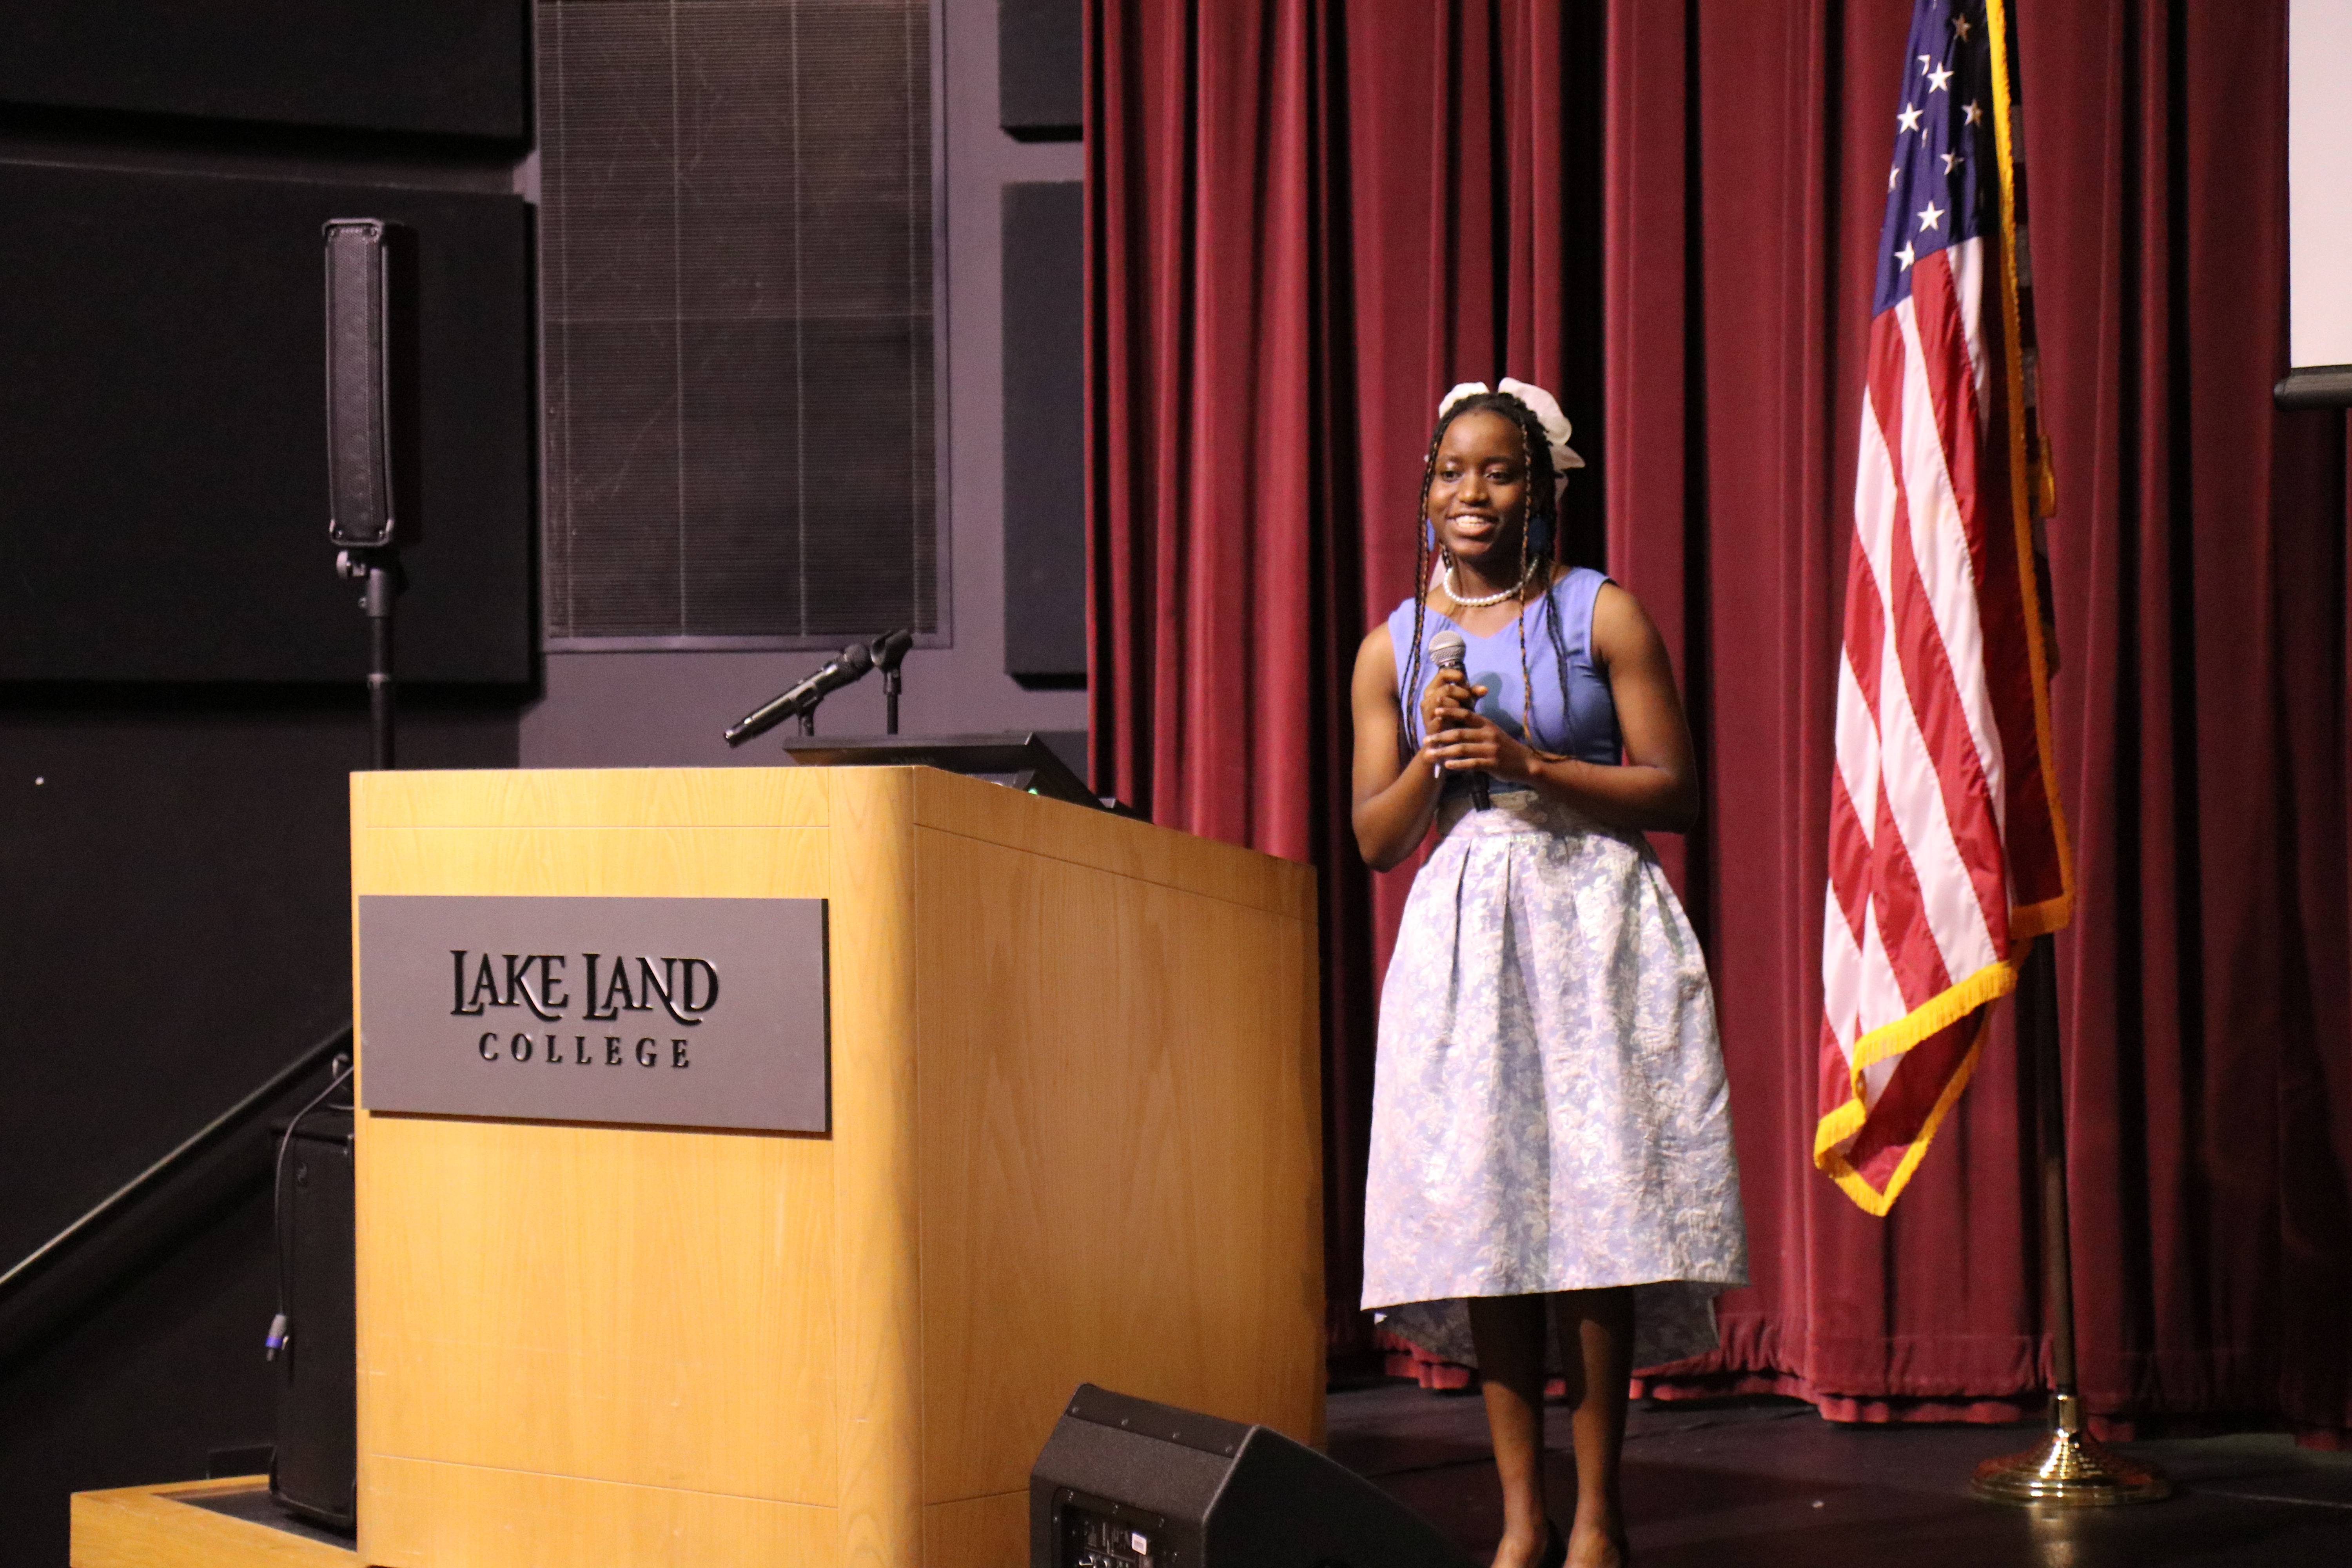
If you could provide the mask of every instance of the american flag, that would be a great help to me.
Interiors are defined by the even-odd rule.
[[[2051,648],[2044,630],[2035,531],[2052,489],[2032,408],[2032,343],[2011,42],[2004,0],[1916,0],[1904,70],[1870,331],[1835,732],[1815,1163],[1862,1208],[1884,1215],[1903,1188],[1973,1070],[1991,1003],[2011,991],[2030,941],[2068,921],[2071,874],[2052,760],[2047,689]]]

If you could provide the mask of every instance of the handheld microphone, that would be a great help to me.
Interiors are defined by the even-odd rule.
[[[865,644],[852,644],[807,677],[724,731],[723,738],[730,746],[739,746],[789,719],[813,710],[826,695],[862,678],[875,666],[875,658]]]
[[[1460,632],[1449,629],[1439,633],[1430,640],[1429,650],[1437,668],[1463,672],[1465,668],[1466,641]],[[1473,772],[1468,775],[1474,809],[1487,810],[1490,805],[1488,778],[1484,772]],[[1445,772],[1444,763],[1437,765],[1437,775],[1442,781]]]

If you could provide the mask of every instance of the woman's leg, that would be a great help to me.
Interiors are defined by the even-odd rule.
[[[1523,1295],[1468,1299],[1467,1305],[1495,1455],[1503,1491],[1505,1529],[1494,1560],[1495,1568],[1530,1568],[1542,1556],[1549,1532],[1542,1467],[1545,1325],[1545,1297]]]
[[[1625,1534],[1620,1480],[1620,1463],[1629,1394],[1633,1311],[1631,1288],[1559,1292],[1552,1297],[1563,1357],[1567,1403],[1572,1407],[1572,1431],[1579,1484],[1575,1518],[1569,1540],[1570,1568],[1617,1568],[1623,1561]]]

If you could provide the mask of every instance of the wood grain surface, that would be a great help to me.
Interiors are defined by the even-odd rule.
[[[917,1022],[913,782],[908,769],[835,769],[833,923],[835,1024],[834,1146],[839,1168],[838,1230],[843,1396],[835,1415],[842,1427],[841,1563],[887,1568],[922,1561],[919,1458],[922,1395],[918,1300],[915,1049]]]
[[[1321,1213],[1312,927],[1281,915],[970,838],[927,831],[920,856],[922,1210],[926,1501],[940,1502],[1020,1489],[1064,1404],[1081,1381],[1316,1440],[1322,1384]]]
[[[378,1460],[374,1499],[383,1522],[369,1531],[362,1555],[372,1568],[632,1568],[657,1564],[680,1568],[765,1568],[843,1562],[837,1510],[757,1499],[387,1457]]]
[[[928,1505],[923,1509],[925,1568],[1028,1568],[1029,1495],[1025,1486],[1020,1491]]]
[[[826,781],[831,770],[724,767],[692,769],[589,769],[356,773],[350,776],[354,826],[435,827],[826,826],[834,792]]]
[[[830,905],[833,1133],[818,1137],[363,1114],[358,1135],[362,1557],[381,1568],[691,1568],[786,1563],[1014,1568],[1026,1562],[1026,1469],[1078,1380],[1320,1437],[1322,1335],[1313,876],[1305,867],[925,769],[715,769],[355,775],[352,842],[354,893],[825,897]]]
[[[372,1115],[365,1136],[361,1225],[367,1237],[369,1316],[362,1384],[370,1452],[832,1507],[839,1491],[839,1452],[835,1411],[836,1356],[833,1152],[819,1139]]]
[[[372,1563],[434,1568],[479,1555],[468,1541],[512,1538],[497,1510],[539,1505],[558,1492],[494,1476],[581,1483],[600,1520],[637,1508],[678,1542],[804,1534],[806,1508],[824,1510],[828,1543],[840,1492],[834,1181],[836,1152],[828,1139],[368,1115],[358,1131],[362,1543]],[[824,897],[831,883],[830,794],[788,770],[586,771],[354,775],[354,892],[666,897]],[[593,1534],[549,1562],[614,1563]],[[646,1556],[653,1563],[733,1560],[688,1554]],[[802,1504],[783,1516],[741,1503]]]
[[[188,1500],[208,1494],[266,1491],[268,1478],[257,1476],[77,1493],[71,1498],[71,1568],[358,1568],[357,1551],[199,1507]]]

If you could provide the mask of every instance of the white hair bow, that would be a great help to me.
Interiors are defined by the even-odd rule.
[[[1585,467],[1583,460],[1569,444],[1572,426],[1551,394],[1539,387],[1505,376],[1494,390],[1522,402],[1535,416],[1546,437],[1553,467],[1556,496],[1566,488],[1568,469]],[[1488,389],[1484,383],[1465,383],[1454,385],[1441,401],[1438,411],[1441,420],[1459,401],[1487,393]]]

